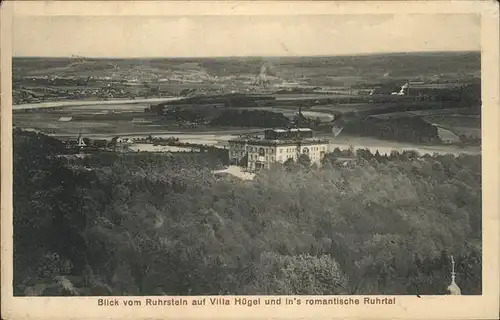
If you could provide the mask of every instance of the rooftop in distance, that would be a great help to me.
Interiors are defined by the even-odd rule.
[[[288,145],[296,145],[300,144],[303,145],[324,144],[328,144],[330,141],[326,139],[309,138],[299,139],[266,139],[246,138],[240,137],[233,139],[229,140],[229,144],[234,143],[244,145],[260,145],[265,146]]]
[[[323,139],[318,139],[313,137],[313,130],[309,128],[292,128],[290,129],[277,128],[265,130],[264,138],[257,137],[253,136],[241,136],[237,138],[229,140],[230,142],[243,144],[258,145],[290,145],[305,144],[309,145],[314,144],[322,144],[329,143],[329,140]]]
[[[312,132],[312,129],[308,128],[294,128],[290,129],[271,129],[265,131],[278,132]]]

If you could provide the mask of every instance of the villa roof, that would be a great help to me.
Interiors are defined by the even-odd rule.
[[[272,146],[283,145],[295,145],[299,144],[303,145],[322,144],[328,144],[330,140],[322,139],[316,139],[312,138],[308,139],[278,139],[274,140],[268,139],[242,139],[241,138],[237,139],[229,140],[229,142],[252,145]]]
[[[269,131],[280,132],[282,133],[287,132],[310,132],[313,130],[309,128],[292,128],[290,129],[270,129],[265,131]]]

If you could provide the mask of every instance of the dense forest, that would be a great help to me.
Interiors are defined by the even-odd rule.
[[[221,166],[219,159],[201,154],[181,154],[177,156],[148,153],[103,154],[83,159],[70,160],[56,156],[64,148],[59,141],[43,135],[15,130],[14,135],[14,289],[15,295],[154,295],[252,294],[443,294],[450,281],[449,255],[453,254],[457,262],[457,282],[464,294],[481,294],[481,158],[477,156],[420,156],[414,152],[394,153],[388,155],[372,154],[367,150],[337,150],[326,157],[321,168],[312,168],[302,163],[290,163],[259,172],[254,180],[242,181],[232,177],[217,177],[210,171]],[[357,155],[355,162],[349,165],[337,160],[346,155]]]
[[[241,110],[228,109],[230,110],[225,110],[216,118],[211,121],[209,125],[216,126],[226,126],[249,127],[261,127],[265,128],[274,127],[285,127],[289,125],[290,121],[287,117],[280,113],[263,110]]]
[[[438,134],[437,127],[418,117],[403,117],[397,118],[381,119],[374,117],[369,117],[359,121],[354,121],[348,122],[343,131],[345,134],[353,134],[363,136],[374,137],[386,140],[392,140],[406,142],[416,143],[420,144],[425,143],[431,143],[438,144],[442,142]]]

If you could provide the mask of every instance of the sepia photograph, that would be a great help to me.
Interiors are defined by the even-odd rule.
[[[235,14],[177,14],[133,15],[12,13],[11,20],[11,130],[12,144],[12,296],[17,297],[100,297],[98,306],[113,306],[115,296],[153,296],[135,305],[152,306],[188,305],[181,297],[210,296],[203,302],[215,306],[281,304],[262,300],[260,296],[294,296],[285,303],[300,304],[300,296],[315,296],[301,304],[320,306],[350,304],[393,305],[398,296],[483,296],[483,254],[483,210],[484,64],[480,12],[307,13],[246,14],[242,9]]]

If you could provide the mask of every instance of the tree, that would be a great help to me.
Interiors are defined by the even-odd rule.
[[[57,156],[65,147],[56,139],[32,133],[14,132],[14,282],[16,295],[27,295],[42,287],[44,295],[116,295],[319,294],[355,293],[372,294],[444,294],[448,284],[449,264],[447,250],[457,258],[458,282],[463,294],[481,294],[481,239],[482,235],[481,156],[444,157],[437,155],[396,157],[391,161],[359,161],[354,165],[323,166],[321,170],[311,170],[288,159],[285,164],[292,170],[279,169],[261,171],[252,182],[235,179],[219,179],[211,172],[222,163],[215,152],[167,155],[147,153],[97,154],[87,159],[64,160]]]
[[[348,281],[347,277],[342,272],[337,262],[329,256],[325,255],[318,257],[307,254],[303,254],[295,256],[279,255],[279,254],[264,252],[260,258],[260,262],[256,267],[255,272],[257,276],[256,280],[245,290],[249,293],[292,295],[329,295],[345,293]]]
[[[355,154],[355,150],[353,145],[350,145],[348,150],[347,151],[347,155],[350,156],[354,156]]]
[[[337,146],[333,151],[333,155],[337,157],[338,157],[342,156],[342,152]]]
[[[83,142],[84,142],[86,146],[90,146],[92,142],[92,140],[90,139],[85,137],[84,139],[83,137]]]
[[[333,153],[326,153],[322,159],[321,161],[322,165],[329,164],[335,164],[336,160],[337,160],[338,156],[337,156]]]
[[[296,163],[293,158],[288,158],[283,164],[284,167],[288,170],[290,170],[294,168],[296,164]]]
[[[283,127],[288,126],[290,122],[288,118],[281,113],[279,113],[263,110],[247,110],[239,111],[241,110],[226,109],[217,117],[210,122],[210,126],[230,126],[253,127]]]
[[[301,154],[300,154],[297,159],[297,164],[305,168],[309,168],[311,165],[311,160],[308,154],[303,154],[305,153]]]
[[[358,149],[356,152],[356,157],[360,159],[371,160],[374,156],[369,149]]]

